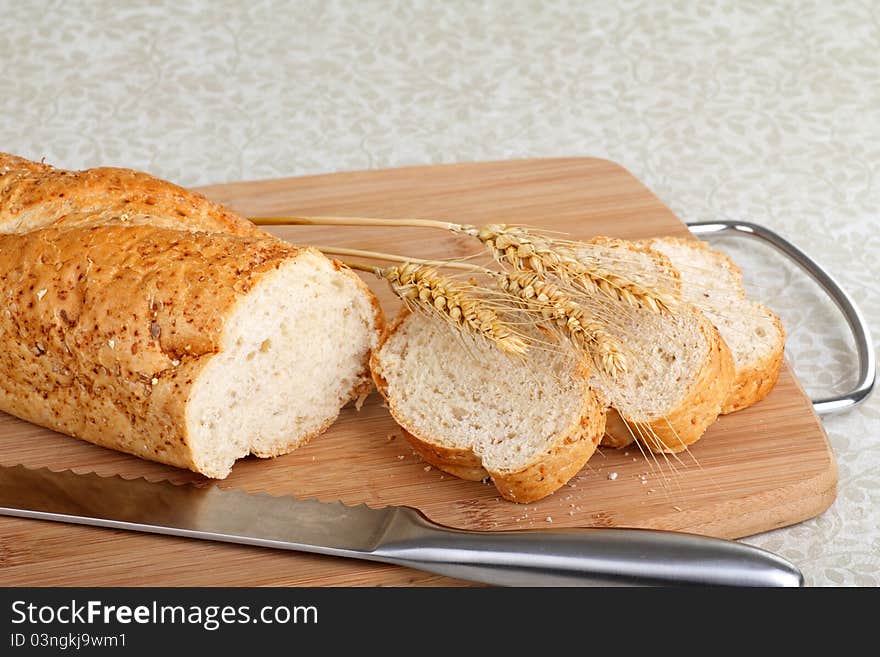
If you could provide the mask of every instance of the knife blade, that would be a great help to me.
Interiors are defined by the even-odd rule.
[[[47,520],[323,554],[396,564],[446,576],[489,584],[515,586],[653,585],[682,584],[762,586],[803,586],[801,571],[780,557],[745,544],[687,534],[654,530],[600,528],[523,530],[486,532],[455,529],[435,523],[413,508],[404,506],[375,508],[226,489],[185,485],[29,468],[20,466],[0,466],[0,515]]]

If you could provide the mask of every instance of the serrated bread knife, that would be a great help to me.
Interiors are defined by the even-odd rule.
[[[767,586],[801,586],[803,577],[794,565],[766,551],[730,541],[664,531],[602,528],[499,531],[467,531],[440,526],[409,506],[374,508],[229,490],[99,476],[0,465],[0,515],[47,520],[307,552],[397,564],[437,574],[489,584],[515,586],[648,585],[683,584]]]

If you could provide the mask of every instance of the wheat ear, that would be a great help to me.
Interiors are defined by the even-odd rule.
[[[528,349],[525,341],[489,307],[487,299],[481,297],[477,286],[463,283],[442,275],[433,266],[408,263],[388,268],[372,267],[355,263],[346,263],[348,267],[371,272],[387,281],[395,294],[410,308],[419,308],[434,314],[449,322],[462,333],[480,336],[497,346],[503,352],[516,355],[524,355]]]
[[[586,318],[584,309],[552,283],[545,280],[538,274],[532,272],[496,273],[496,279],[501,289],[521,300],[531,312],[538,313],[546,320],[554,323],[563,329],[573,343],[587,351],[596,366],[611,377],[627,371],[627,364],[621,343],[597,322]]]
[[[397,295],[406,301],[411,301],[430,308],[447,318],[458,328],[468,330],[487,338],[504,352],[521,355],[527,352],[526,343],[487,305],[487,301],[475,294],[475,286],[462,283],[441,275],[435,268],[419,265],[405,264],[400,266],[384,269],[383,275]]]
[[[503,224],[491,224],[480,226],[443,221],[408,218],[390,219],[359,217],[330,217],[322,216],[288,217],[255,217],[250,219],[257,225],[345,225],[436,228],[479,238],[498,262],[507,262],[519,271],[551,272],[565,281],[579,286],[587,294],[601,293],[629,306],[645,308],[655,313],[672,312],[677,302],[674,296],[638,284],[598,264],[583,262],[571,248],[561,246],[553,240],[520,227]]]
[[[540,274],[547,272],[554,274],[567,283],[578,286],[587,294],[601,293],[631,307],[646,308],[656,313],[671,311],[676,302],[674,298],[634,283],[604,267],[581,261],[570,250],[554,246],[553,240],[531,232],[523,228],[504,224],[491,224],[479,227],[466,227],[464,231],[478,238],[497,261],[510,264],[517,271],[530,271]]]

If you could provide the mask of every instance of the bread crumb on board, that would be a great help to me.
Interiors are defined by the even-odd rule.
[[[617,479],[618,478],[618,474],[616,471],[608,474],[607,478],[612,481]]]

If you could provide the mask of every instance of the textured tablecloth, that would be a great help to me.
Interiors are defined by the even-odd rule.
[[[880,233],[880,4],[873,2],[699,2],[311,2],[0,2],[0,149],[70,168],[109,164],[141,168],[185,185],[418,164],[547,156],[607,157],[627,167],[685,220],[729,218],[761,222],[797,242],[831,271],[855,297],[876,333],[880,333]],[[879,394],[859,409],[824,421],[840,468],[839,496],[832,508],[815,520],[747,539],[797,562],[812,585],[880,585],[880,398]],[[855,356],[845,326],[832,307],[802,275],[757,247],[732,245],[730,251],[745,267],[753,292],[779,312],[789,333],[787,355],[809,392],[843,391],[855,378]]]

